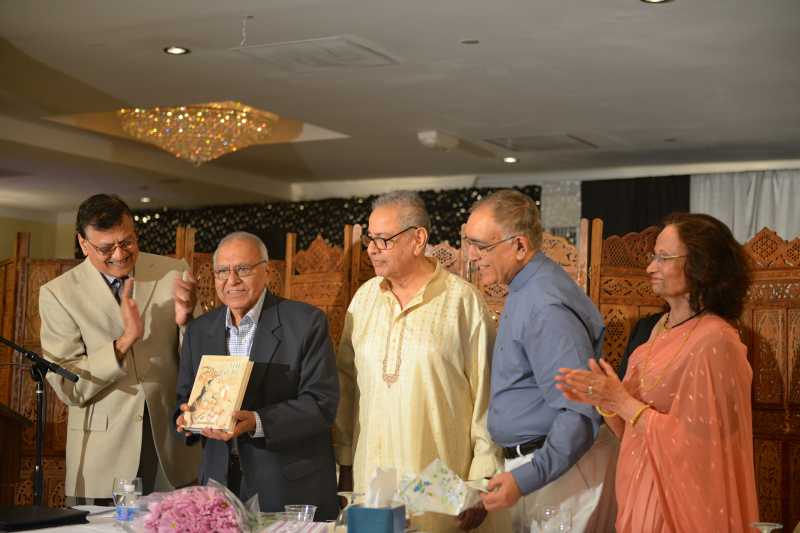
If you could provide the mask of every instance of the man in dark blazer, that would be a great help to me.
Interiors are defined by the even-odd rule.
[[[335,466],[330,432],[337,410],[339,395],[338,377],[326,318],[320,310],[307,304],[277,297],[267,291],[267,249],[259,238],[249,233],[235,232],[223,238],[214,254],[215,291],[224,305],[191,322],[183,339],[177,390],[176,428],[183,432],[185,423],[183,416],[201,357],[207,355],[247,356],[254,363],[241,410],[235,413],[236,425],[232,433],[216,430],[204,430],[201,436],[187,434],[187,441],[201,441],[204,449],[199,479],[205,485],[211,478],[226,485],[244,501],[258,493],[261,511],[282,511],[285,504],[310,504],[318,506],[315,520],[335,519],[338,512]]]

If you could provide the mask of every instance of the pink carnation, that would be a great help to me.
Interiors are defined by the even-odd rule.
[[[146,532],[167,533],[204,533],[208,532],[231,533],[237,533],[241,530],[237,510],[226,498],[222,491],[213,487],[202,486],[184,489],[168,494],[161,500],[151,503],[148,507],[148,513],[144,518],[144,528]]]

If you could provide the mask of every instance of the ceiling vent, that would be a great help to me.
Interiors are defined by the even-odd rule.
[[[531,152],[565,150],[577,150],[596,149],[596,145],[588,141],[572,135],[568,134],[564,135],[530,136],[506,137],[500,137],[485,139],[486,142],[513,152]]]
[[[273,66],[286,72],[301,73],[310,73],[332,69],[353,68],[370,68],[398,64],[399,60],[365,40],[354,36],[345,35],[323,38],[239,47],[233,50]]]

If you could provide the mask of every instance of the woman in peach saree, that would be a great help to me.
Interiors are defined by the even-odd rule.
[[[753,461],[751,403],[752,371],[737,331],[728,321],[739,317],[750,278],[745,254],[726,226],[709,215],[679,214],[667,218],[647,268],[654,293],[666,300],[670,310],[657,322],[648,341],[633,352],[627,373],[621,383],[609,363],[590,360],[590,370],[562,369],[559,387],[569,399],[594,405],[621,441],[616,480],[618,511],[616,523],[617,533],[748,531],[758,514]]]

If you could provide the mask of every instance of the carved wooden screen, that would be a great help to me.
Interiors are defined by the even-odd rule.
[[[603,239],[602,232],[602,221],[594,219],[592,229],[592,258],[590,295],[602,314],[606,325],[603,353],[603,357],[617,369],[624,353],[632,327],[642,317],[662,311],[665,305],[662,299],[653,294],[646,270],[647,264],[646,257],[653,249],[656,237],[660,230],[656,227],[650,227],[639,233],[630,233],[624,236],[613,236]]]
[[[309,303],[323,310],[327,316],[334,347],[338,346],[344,322],[345,313],[350,300],[350,289],[351,251],[353,227],[346,224],[344,231],[344,248],[331,245],[320,236],[316,237],[307,250],[296,252],[296,234],[287,233],[286,252],[286,265],[284,281],[285,286],[284,297]]]
[[[360,286],[365,282],[375,276],[375,272],[366,250],[361,243],[361,236],[364,229],[359,223],[353,226],[351,246],[351,272],[350,299],[354,295]]]
[[[20,259],[17,263],[16,312],[14,337],[17,343],[34,352],[41,353],[38,301],[39,290],[42,285],[78,264],[79,260],[42,260]],[[46,423],[44,449],[44,503],[48,506],[64,506],[65,451],[67,424],[67,408],[47,384]],[[33,493],[32,478],[35,459],[35,432],[32,426],[23,432],[20,466],[20,482],[15,492],[15,505],[33,504]],[[11,407],[27,418],[35,422],[36,418],[35,403],[35,384],[24,368],[14,368],[11,386]],[[23,363],[22,356],[16,355],[13,361]]]
[[[784,523],[785,530],[791,531],[800,520],[800,238],[787,242],[766,227],[744,246],[753,264],[753,281],[740,322],[740,330],[746,344],[753,371],[753,411],[755,465],[759,497],[760,520]]]

